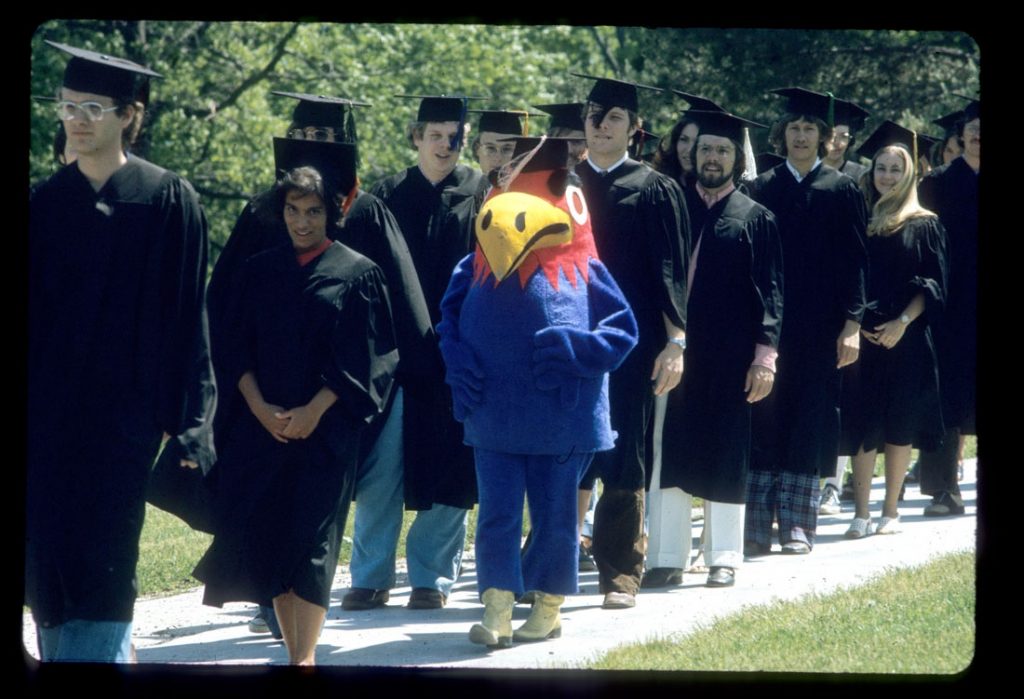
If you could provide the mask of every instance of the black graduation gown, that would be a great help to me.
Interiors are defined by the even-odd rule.
[[[30,213],[29,376],[26,600],[39,624],[50,627],[71,618],[130,621],[136,594],[134,575],[144,511],[146,481],[163,432],[176,436],[201,427],[213,398],[204,310],[204,294],[207,259],[207,225],[194,190],[182,177],[131,155],[97,194],[75,164],[63,168],[34,192]],[[186,443],[183,455],[206,464],[212,457],[200,441]]]
[[[938,365],[931,327],[941,319],[946,283],[945,233],[936,216],[910,218],[901,230],[889,236],[876,235],[867,239],[871,273],[868,289],[868,309],[864,317],[864,328],[873,330],[876,325],[897,318],[916,295],[923,292],[926,311],[908,326],[899,343],[891,349],[885,349],[862,338],[858,371],[843,379],[843,454],[854,455],[862,444],[866,451],[884,448],[884,443],[909,444],[927,450],[938,449],[944,431],[940,401]]]
[[[770,395],[752,407],[752,470],[783,471],[810,476],[833,473],[839,449],[839,403],[840,373],[837,369],[837,339],[846,319],[860,322],[864,312],[867,269],[866,236],[866,207],[860,190],[850,178],[823,164],[812,170],[798,183],[784,162],[758,177],[751,185],[751,197],[775,214],[783,250],[785,326],[781,334],[775,384]]]
[[[974,172],[962,157],[958,158],[928,174],[918,186],[921,205],[937,214],[947,234],[947,253],[949,282],[945,312],[934,328],[939,362],[944,418],[947,428],[958,428],[961,434],[976,434],[975,417],[977,366],[978,219],[980,174]]]
[[[459,261],[469,253],[482,174],[478,171],[459,164],[442,182],[434,186],[423,175],[418,166],[411,167],[376,184],[370,191],[382,200],[395,217],[412,258],[434,329],[440,321],[440,303],[452,274]],[[436,503],[469,509],[476,503],[476,478],[471,449],[463,443],[463,431],[452,415],[450,390],[444,382],[444,367],[437,341],[433,338],[428,348],[420,354],[422,372],[415,376],[403,376],[404,403],[403,424],[404,467],[404,495],[407,509],[426,510]]]
[[[686,329],[686,284],[690,231],[685,201],[678,185],[669,178],[634,160],[627,161],[606,175],[599,174],[586,162],[575,167],[589,208],[595,242],[602,261],[619,285],[634,313],[639,328],[639,340],[635,349],[609,378],[609,391],[612,426],[619,434],[616,449],[595,454],[595,463],[606,486],[630,490],[650,486],[650,462],[652,455],[649,426],[653,413],[653,395],[650,377],[655,359],[667,342],[663,314],[676,326]]]
[[[360,191],[339,227],[327,230],[330,236],[368,258],[380,267],[386,278],[400,360],[395,377],[400,385],[407,375],[415,380],[436,372],[436,360],[431,353],[436,344],[426,303],[408,248],[393,216],[380,199],[367,192]],[[231,319],[228,307],[231,292],[240,284],[244,262],[254,254],[291,242],[279,210],[274,204],[272,188],[260,194],[245,207],[214,267],[208,290],[211,341],[215,368],[218,372],[230,362],[221,350],[227,346]],[[239,413],[249,411],[238,393],[224,391],[216,418],[218,440],[230,431],[230,423]],[[361,459],[371,450],[386,419],[372,421],[362,436]]]
[[[300,597],[326,608],[340,548],[340,539],[352,494],[361,428],[384,408],[398,359],[383,273],[370,260],[336,242],[306,266],[299,266],[290,243],[248,259],[242,284],[230,304],[233,318],[229,366],[223,371],[235,388],[242,375],[251,370],[266,401],[287,409],[307,404],[324,385],[339,395],[308,439],[278,443],[249,411],[238,416],[226,438],[218,466],[214,541],[195,569],[194,576],[205,583],[204,603],[219,606],[228,600],[263,603],[293,587]]]
[[[685,368],[680,387],[669,393],[662,444],[661,487],[678,487],[696,496],[719,502],[744,503],[750,454],[750,407],[743,384],[758,344],[778,348],[783,306],[782,250],[773,214],[737,190],[708,209],[693,188],[685,192],[698,257],[688,299]]]
[[[859,185],[860,179],[864,173],[868,171],[868,167],[857,162],[846,160],[838,171],[850,177]]]

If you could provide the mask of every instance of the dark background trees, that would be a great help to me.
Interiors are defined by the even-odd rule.
[[[490,98],[472,106],[516,108],[584,98],[590,82],[570,76],[572,71],[619,78],[706,95],[741,115],[767,123],[778,113],[778,101],[764,93],[774,87],[801,85],[857,101],[873,113],[867,130],[886,118],[939,136],[927,122],[964,104],[954,94],[977,95],[981,52],[967,33],[933,31],[664,28],[550,25],[273,23],[257,22],[69,20],[46,22],[32,37],[32,96],[52,96],[59,86],[65,56],[42,43],[46,38],[127,57],[165,75],[155,83],[139,153],[186,176],[199,191],[210,222],[215,251],[223,243],[246,199],[273,182],[272,136],[283,135],[294,101],[268,94],[275,89],[351,97],[374,103],[357,114],[364,186],[413,163],[414,155],[403,136],[405,124],[415,115],[416,101],[395,98],[397,94],[462,93]],[[30,182],[53,173],[52,141],[57,124],[51,103],[31,100]],[[645,93],[640,109],[651,131],[666,133],[686,103],[668,94]],[[531,133],[543,131],[545,119],[530,120]],[[758,150],[765,149],[765,134],[756,134]]]

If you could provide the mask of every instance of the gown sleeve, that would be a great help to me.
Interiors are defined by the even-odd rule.
[[[844,185],[841,194],[841,205],[838,211],[838,244],[836,250],[839,256],[835,267],[839,272],[839,301],[846,319],[861,323],[866,309],[866,296],[867,278],[869,271],[866,235],[866,229],[868,213],[866,203],[858,187],[848,178],[843,177]]]
[[[685,330],[686,318],[686,294],[690,247],[689,217],[684,197],[677,184],[666,177],[658,175],[656,181],[648,185],[641,196],[648,200],[636,208],[642,219],[641,225],[647,234],[649,268],[657,281],[654,287],[658,297],[657,305],[673,325]]]
[[[918,273],[909,280],[909,297],[913,298],[918,293],[924,293],[926,321],[933,327],[938,323],[943,311],[947,285],[947,266],[945,244],[945,232],[937,217],[929,216],[919,219],[915,224],[918,228],[915,241],[919,262]]]
[[[768,346],[777,349],[782,326],[783,308],[783,265],[781,241],[774,215],[766,211],[750,224],[751,264],[751,274],[753,286],[762,311],[762,317],[756,344]]]
[[[473,280],[474,253],[463,258],[456,267],[441,303],[441,320],[437,327],[440,349],[445,365],[445,382],[452,388],[453,414],[456,420],[463,421],[482,400],[484,375],[473,350],[460,339],[459,323],[462,306]]]
[[[379,268],[373,267],[350,282],[341,292],[336,305],[338,310],[332,331],[330,359],[322,374],[323,383],[337,394],[339,404],[352,420],[366,424],[385,408],[391,388],[398,358],[392,315],[383,276]]]
[[[160,378],[158,386],[158,421],[163,431],[172,436],[194,431],[208,424],[212,418],[215,394],[205,307],[205,289],[208,255],[207,223],[196,194],[184,180],[175,176],[164,192],[166,212],[163,266],[161,270],[162,318],[163,339],[160,345]],[[192,453],[206,441],[186,440],[187,459],[200,454]]]

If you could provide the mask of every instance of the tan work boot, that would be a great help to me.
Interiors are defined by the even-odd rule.
[[[512,646],[512,631],[511,622],[512,612],[515,602],[515,596],[512,591],[489,588],[482,593],[482,600],[485,606],[483,621],[472,626],[469,635],[470,642],[485,645],[491,648],[506,648]]]
[[[513,637],[516,641],[525,642],[541,641],[552,638],[557,638],[561,636],[560,608],[564,601],[564,596],[537,591],[530,616],[522,626],[514,632]]]

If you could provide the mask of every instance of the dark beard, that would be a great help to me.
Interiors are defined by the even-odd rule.
[[[716,176],[708,175],[701,171],[697,178],[699,183],[705,188],[712,189],[720,187],[730,181],[733,173],[731,171],[727,173],[724,172],[720,175]]]

